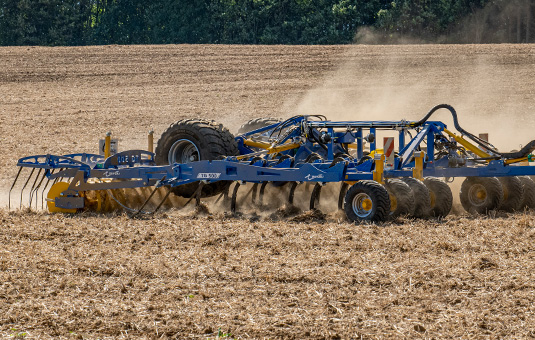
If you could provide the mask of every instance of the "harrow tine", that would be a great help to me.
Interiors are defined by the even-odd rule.
[[[196,203],[196,205],[200,204],[200,197],[202,189],[203,185],[204,187],[204,182],[200,181],[202,182],[199,182],[199,186],[198,187],[191,197],[188,200],[180,209],[181,209],[185,208],[195,197]]]
[[[38,198],[39,190],[44,181],[44,180],[46,177],[46,170],[45,170],[37,186],[34,190],[35,199],[36,203],[36,211],[38,208]]]
[[[199,186],[198,187],[191,197],[188,200],[180,209],[182,209],[186,207],[195,197],[196,201],[196,205],[200,204],[200,197],[202,189],[203,185],[204,187],[204,182],[200,181],[202,182],[199,182]]]
[[[44,179],[40,176],[43,169],[39,169],[39,170],[36,177],[34,182],[30,190],[29,201],[29,207],[31,208],[33,197],[33,195],[40,185]],[[41,181],[40,181],[38,185],[38,181],[40,177],[41,177]],[[37,207],[37,198],[36,200],[36,209]],[[37,186],[35,185],[37,184]]]
[[[199,181],[199,185],[194,194],[192,197],[194,196],[196,200],[196,205],[197,207],[200,206],[200,202],[202,191],[203,186],[204,188],[205,182],[201,181],[200,183]],[[191,198],[190,199],[191,201]]]
[[[322,184],[320,183],[316,183],[313,190],[311,194],[310,205],[310,210],[314,210],[316,206],[316,204],[319,204],[320,194],[321,194]]]
[[[231,211],[233,214],[236,213],[236,203],[237,193],[240,186],[241,185],[240,182],[236,181],[236,183],[233,189],[233,192],[231,200]]]
[[[48,178],[44,186],[42,191],[41,192],[41,196],[42,200],[41,201],[42,205],[41,206],[43,210],[44,208],[44,193],[50,182],[50,178]],[[50,173],[51,176],[54,172],[54,169],[52,169]]]
[[[168,191],[159,204],[152,213],[153,214],[154,214],[162,207],[164,203],[167,199],[171,193],[173,191],[169,190]]]
[[[228,201],[229,197],[230,188],[231,184],[229,184],[224,191],[223,194],[224,195],[223,198],[225,201]]]
[[[251,190],[252,192],[252,203],[254,204],[256,203],[256,199],[258,190],[258,183],[255,183],[252,188]]]
[[[29,182],[35,171],[35,168],[32,168],[32,170],[24,185],[21,190],[20,200],[20,204],[19,209],[22,209],[22,205],[23,195],[24,190]]]
[[[257,187],[255,187],[256,183],[255,182],[255,186],[254,184],[245,195],[246,196],[242,197],[239,203],[239,205],[242,205],[245,201],[249,195],[250,195],[254,192]],[[253,204],[255,200],[253,198]]]
[[[260,188],[259,195],[259,205],[262,206],[263,204],[263,199],[266,187],[269,182],[263,182]]]
[[[296,189],[299,184],[299,182],[293,182],[290,188],[288,199],[288,203],[291,205],[293,205],[294,198]]]
[[[216,204],[223,198],[222,204],[223,204],[229,200],[229,195],[230,187],[232,184],[232,182],[229,182],[226,186],[222,193],[219,196],[216,200],[215,203]]]
[[[194,193],[189,199],[180,209],[186,207],[195,197],[196,201],[196,205],[200,204],[200,200],[203,186],[204,186],[204,182],[200,181],[198,187]],[[162,200],[159,204],[151,214],[154,214],[160,209],[171,193],[173,191],[169,190],[168,191]]]
[[[163,199],[165,195],[162,191],[163,191],[163,189],[163,187],[161,187],[157,189],[160,189],[160,190],[157,190],[155,196],[156,194],[156,200],[159,201],[163,200]],[[160,188],[162,188],[162,189],[161,189]]]
[[[160,188],[156,187],[154,189],[139,209],[132,215],[129,217],[133,218],[140,214],[145,206],[146,206],[156,192],[156,191]]]
[[[58,182],[63,181],[64,177],[58,177],[54,180],[53,184],[56,184]],[[60,168],[59,171],[60,172],[66,169],[64,168]]]
[[[224,190],[218,197],[214,203],[215,204],[216,204],[222,199],[220,198],[224,198],[223,201],[224,202],[226,202],[228,198],[229,189],[230,185],[228,185]]]
[[[341,210],[343,209],[343,205],[345,197],[345,195],[347,191],[349,186],[346,182],[342,182],[340,190],[340,192],[338,200],[338,209]]]
[[[17,181],[22,170],[22,167],[19,167],[19,171],[18,171],[14,181],[9,191],[8,196],[8,210],[10,210],[10,203],[11,193]]]

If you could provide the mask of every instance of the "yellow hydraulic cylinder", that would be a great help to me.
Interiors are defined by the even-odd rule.
[[[423,168],[424,152],[420,151],[418,152],[414,152],[415,166],[413,169],[413,178],[415,178],[421,180],[423,179]]]
[[[531,155],[528,155],[528,156],[520,158],[512,159],[505,160],[504,163],[507,165],[517,163],[521,163],[521,165],[525,166],[529,166],[529,163],[532,158],[531,159]]]
[[[465,139],[461,136],[458,136],[452,132],[444,128],[444,132],[453,137],[456,141],[467,149],[475,154],[480,157],[485,158],[491,157],[491,155],[485,152],[476,146],[472,144]]]
[[[374,157],[375,165],[375,169],[373,172],[373,180],[382,184],[384,184],[384,169],[385,155],[381,153],[381,154],[376,153]]]
[[[152,130],[150,130],[148,134],[148,151],[152,153],[154,152],[154,131]]]
[[[270,154],[285,151],[292,149],[297,148],[302,144],[298,143],[289,143],[273,147],[268,143],[260,142],[249,140],[244,140],[244,145],[268,150],[268,154]]]
[[[111,149],[111,132],[107,132],[109,133],[106,133],[105,142],[105,149],[104,147],[105,158],[106,158],[110,157],[111,153],[110,151]]]
[[[266,149],[266,151],[262,151],[262,153],[273,154],[297,148],[301,146],[301,144],[299,143],[289,143],[273,147],[269,144],[268,143],[256,142],[248,140],[244,140],[244,144],[250,146]],[[237,156],[236,158],[238,159],[242,159],[250,157],[252,155],[244,154],[246,155]]]
[[[273,147],[268,150],[268,154],[271,154],[285,151],[297,148],[301,146],[301,144],[299,143],[289,143],[291,144],[286,144],[278,146]]]
[[[244,145],[245,145],[253,147],[265,149],[269,149],[271,146],[271,144],[267,143],[260,142],[249,140],[245,139],[247,140],[244,140]]]

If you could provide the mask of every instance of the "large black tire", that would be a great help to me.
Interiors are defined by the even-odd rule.
[[[345,196],[344,203],[344,210],[349,221],[354,222],[368,221],[377,222],[385,221],[389,217],[390,211],[390,201],[388,192],[384,186],[377,182],[369,180],[363,180],[356,183],[350,187]]]
[[[421,181],[415,178],[409,177],[405,177],[403,178],[399,178],[403,181],[411,188],[413,194],[415,207],[412,216],[418,218],[427,218],[430,214],[431,204],[431,200],[430,191],[425,184]]]
[[[453,200],[453,196],[450,188],[447,183],[440,179],[435,177],[426,177],[423,182],[427,186],[430,191],[431,201],[431,205],[430,216],[435,217],[441,218],[448,215],[452,208]]]
[[[520,210],[523,197],[523,188],[522,183],[518,177],[513,176],[509,177],[500,177],[498,178],[502,186],[503,192],[503,199],[499,209],[506,212],[512,212]]]
[[[273,124],[280,123],[281,119],[269,117],[267,118],[260,118],[252,119],[242,125],[238,130],[237,135],[239,135],[245,133],[268,126]]]
[[[462,206],[468,212],[472,214],[486,214],[490,211],[498,209],[503,199],[503,191],[499,180],[494,177],[467,177],[463,182],[459,193]]]
[[[411,189],[406,183],[399,179],[387,179],[385,182],[385,187],[389,193],[389,197],[391,205],[390,212],[390,218],[394,219],[402,215],[412,215],[414,211],[415,207],[414,197],[413,193]]]
[[[238,147],[233,135],[223,125],[211,120],[195,119],[184,119],[176,122],[170,125],[162,134],[157,144],[155,152],[155,158],[156,164],[161,165],[171,164],[175,162],[182,163],[204,160],[213,160],[220,159],[226,156],[238,155]],[[219,181],[202,186],[201,197],[210,197],[218,194],[224,191],[229,183],[226,181]],[[176,195],[188,198],[192,196],[198,187],[198,182],[191,183],[172,188],[172,192]]]
[[[528,176],[520,176],[519,178],[523,186],[523,199],[521,203],[520,209],[535,209],[535,182]]]

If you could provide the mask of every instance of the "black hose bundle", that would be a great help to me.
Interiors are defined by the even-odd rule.
[[[422,125],[438,110],[443,108],[449,110],[452,115],[454,125],[457,130],[462,134],[467,137],[480,146],[491,151],[491,152],[500,156],[501,157],[510,159],[519,158],[525,157],[535,150],[535,140],[532,141],[525,145],[521,150],[516,152],[502,153],[497,150],[493,145],[482,139],[463,129],[459,124],[457,114],[455,110],[451,105],[445,104],[439,104],[434,107],[428,112],[426,116],[419,121],[409,124],[413,127],[417,127]],[[494,157],[497,159],[498,157]]]
[[[510,159],[521,158],[528,156],[529,154],[535,150],[535,139],[524,146],[521,150],[516,152],[502,153],[501,155],[506,158]]]

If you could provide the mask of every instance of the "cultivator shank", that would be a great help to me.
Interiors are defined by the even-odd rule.
[[[37,205],[39,191],[43,200],[45,190],[50,187],[46,201],[50,212],[72,212],[83,209],[105,211],[121,208],[141,213],[159,191],[160,200],[156,210],[167,200],[170,193],[200,202],[201,197],[219,196],[214,204],[226,204],[234,213],[243,201],[249,198],[253,204],[263,206],[267,187],[277,188],[287,196],[283,201],[290,205],[294,204],[296,189],[307,186],[310,195],[309,208],[314,209],[327,198],[321,189],[328,183],[341,183],[339,193],[331,198],[351,221],[382,221],[402,215],[418,217],[444,217],[450,212],[453,198],[450,188],[441,178],[466,177],[460,192],[462,206],[471,213],[483,213],[502,208],[511,211],[534,207],[535,201],[535,184],[527,175],[535,175],[535,167],[531,167],[535,141],[528,143],[518,152],[502,153],[487,141],[464,130],[459,124],[455,110],[450,105],[437,105],[421,121],[328,121],[322,116],[296,116],[284,121],[273,119],[257,119],[246,123],[236,137],[220,124],[204,120],[185,120],[172,124],[162,135],[153,154],[151,133],[149,137],[149,151],[137,150],[124,151],[114,155],[74,154],[61,156],[41,155],[22,158],[17,164],[20,168],[9,194],[14,188],[23,168],[32,169],[21,189],[21,208],[24,191],[28,191],[29,206]],[[443,122],[428,120],[437,109],[446,109],[451,112],[457,133],[451,132]],[[119,200],[114,192],[132,189],[144,192],[135,210],[129,204],[135,199],[127,194]],[[384,135],[385,149],[378,148],[378,135]],[[245,195],[239,195],[240,188],[251,182]],[[117,203],[104,208],[110,197]]]

